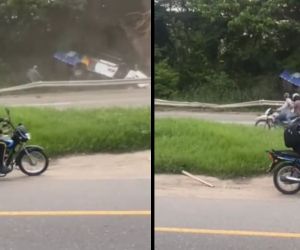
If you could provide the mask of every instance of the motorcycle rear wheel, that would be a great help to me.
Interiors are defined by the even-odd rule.
[[[300,169],[294,166],[289,162],[281,162],[275,169],[273,175],[273,181],[275,186],[277,190],[284,194],[290,195],[293,194],[297,193],[300,189],[300,183],[289,182],[288,180],[282,180],[282,178],[289,176],[293,177],[300,178]]]
[[[25,174],[29,176],[36,176],[40,175],[47,170],[49,162],[49,160],[46,154],[41,150],[32,150],[28,151],[29,155],[24,152],[21,157],[20,160],[19,169]]]

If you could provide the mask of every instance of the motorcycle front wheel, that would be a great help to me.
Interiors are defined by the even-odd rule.
[[[20,158],[19,169],[25,174],[29,176],[35,176],[40,175],[47,170],[49,162],[49,160],[46,154],[41,150],[31,150],[27,153],[23,153]]]
[[[293,194],[297,193],[300,189],[300,183],[299,183],[286,179],[286,177],[291,177],[295,178],[300,179],[300,171],[299,169],[288,162],[283,162],[278,165],[275,169],[273,175],[273,181],[275,186],[281,193],[290,195]]]
[[[270,129],[271,127],[269,123],[266,119],[260,119],[256,121],[255,124],[256,127],[263,127],[267,129]]]

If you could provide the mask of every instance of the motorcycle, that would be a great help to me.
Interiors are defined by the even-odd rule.
[[[300,189],[300,155],[296,152],[291,150],[287,150],[279,151],[272,150],[267,152],[271,161],[272,161],[268,170],[268,172],[273,172],[273,183],[277,190],[284,194],[288,194],[288,195],[297,193]]]
[[[300,119],[300,118],[295,116],[293,118],[292,116],[289,123],[287,120],[283,120],[283,121],[278,119],[279,114],[278,112],[274,112],[272,108],[268,108],[263,115],[257,117],[255,121],[255,126],[262,126],[265,128],[269,129],[277,127],[284,127],[284,128]]]
[[[2,135],[5,128],[7,132],[11,135],[7,135],[1,139],[6,145],[6,152],[4,156],[4,163],[7,167],[6,171],[1,173],[1,177],[5,176],[16,168],[25,174],[29,176],[36,176],[41,174],[47,170],[49,162],[49,158],[45,153],[42,147],[35,145],[25,145],[31,138],[30,134],[23,124],[20,123],[16,126],[12,123],[9,109],[5,109],[8,118],[0,118],[0,122],[2,129]]]

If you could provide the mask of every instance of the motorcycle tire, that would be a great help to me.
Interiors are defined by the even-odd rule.
[[[20,158],[19,168],[23,173],[29,176],[36,176],[40,175],[47,170],[49,162],[48,156],[41,150],[34,149],[29,151],[30,159],[29,157],[24,151]],[[38,163],[39,160],[41,163],[39,167],[35,168]]]
[[[255,123],[256,128],[257,127],[262,126],[264,126],[264,128],[270,129],[271,127],[268,121],[264,119],[259,119],[261,120],[257,120]]]
[[[275,186],[277,190],[284,194],[291,195],[297,193],[299,190],[300,192],[300,183],[288,183],[288,181],[284,181],[287,183],[283,183],[285,182],[281,180],[282,175],[286,176],[288,175],[284,175],[284,173],[288,173],[290,177],[292,172],[292,171],[296,171],[297,173],[296,177],[294,174],[292,176],[298,178],[300,178],[300,169],[294,166],[289,162],[281,162],[283,163],[279,163],[277,167],[276,165],[273,175],[273,181]],[[288,188],[292,188],[293,189],[288,189]]]

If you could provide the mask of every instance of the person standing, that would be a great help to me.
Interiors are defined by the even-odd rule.
[[[37,82],[42,80],[42,77],[38,70],[38,66],[36,65],[33,66],[33,67],[28,70],[27,74],[27,78],[32,82]]]

